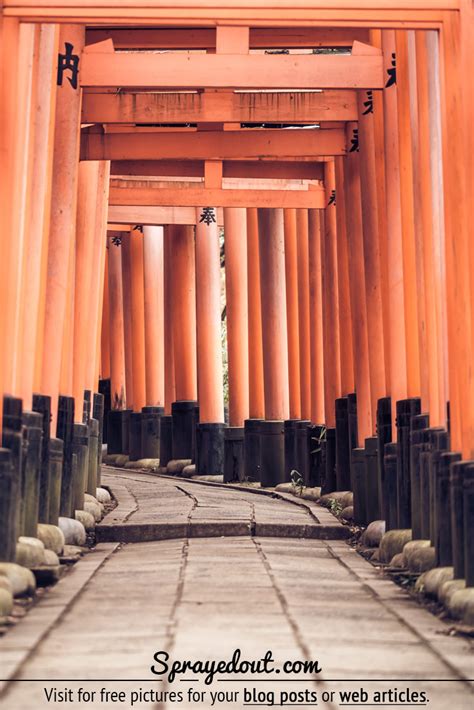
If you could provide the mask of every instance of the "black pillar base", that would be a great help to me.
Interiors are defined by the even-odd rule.
[[[81,423],[74,423],[73,430],[73,434],[72,449],[77,458],[77,471],[73,480],[72,491],[72,507],[73,515],[76,510],[83,510],[84,506],[84,494],[86,490],[88,478],[88,445],[89,441],[87,424]]]
[[[130,461],[136,461],[142,459],[142,416],[141,412],[131,412],[130,416],[129,437],[129,452],[128,452]]]
[[[36,537],[37,533],[39,502],[40,471],[42,454],[43,436],[43,416],[37,412],[23,412],[22,420],[25,430],[27,445],[27,450],[23,462],[22,491],[22,511],[20,525],[21,534],[31,537]],[[47,493],[49,498],[49,489]]]
[[[296,427],[296,457],[297,469],[302,477],[304,485],[308,485],[307,482],[309,478],[310,466],[310,433],[309,429],[310,425],[310,420],[300,420]]]
[[[74,512],[72,505],[73,469],[73,463],[72,458],[73,454],[72,445],[74,418],[74,398],[60,395],[58,403],[58,415],[56,437],[63,441],[63,466],[61,482],[60,516],[67,517],[74,517]],[[49,461],[48,463],[47,475],[49,480]],[[49,456],[49,446],[48,448],[48,458]]]
[[[14,562],[16,553],[16,531],[13,525],[13,521],[11,511],[15,508],[16,502],[16,492],[17,486],[16,473],[13,467],[11,451],[5,448],[0,448],[0,488],[1,492],[0,499],[0,561]]]
[[[384,457],[385,445],[391,442],[392,438],[391,411],[391,397],[385,397],[379,399],[377,403],[377,413],[376,417],[377,425],[378,451],[379,494],[382,520],[387,520],[389,516],[388,510],[389,506],[388,492],[386,489],[386,480],[384,464]]]
[[[365,439],[365,459],[366,465],[365,480],[366,502],[366,516],[367,524],[373,521],[381,519],[381,512],[379,494],[378,452],[378,438],[374,436]]]
[[[471,463],[465,470],[463,485],[463,502],[464,542],[464,576],[467,587],[474,587],[474,545],[473,541],[474,535],[474,467]]]
[[[172,447],[172,459],[189,459],[193,460],[195,458],[196,424],[196,412],[197,402],[192,400],[172,402],[172,416],[173,424]]]
[[[407,502],[407,495],[401,496],[401,487],[406,484],[398,479],[397,488],[397,524],[398,528],[403,520],[409,523],[406,527],[411,527],[413,534],[413,539],[422,539],[421,486],[420,456],[423,449],[428,440],[428,433],[429,419],[428,415],[423,414],[412,417],[411,421],[410,444],[410,469],[409,473],[410,493],[408,500],[410,507],[410,517],[405,510],[400,510]],[[400,461],[398,461],[397,468],[397,479],[401,476]],[[398,452],[398,457],[400,460],[400,452]]]
[[[49,443],[49,484],[50,488],[49,497],[49,506],[47,522],[53,525],[57,525],[60,511],[62,477],[63,467],[63,440],[56,438],[50,438]]]
[[[442,567],[447,566],[452,566],[453,562],[452,545],[451,500],[450,468],[452,464],[461,460],[461,454],[457,452],[445,452],[440,455],[438,476],[436,490],[436,522],[437,520],[435,545],[436,557],[436,566]]]
[[[97,460],[97,483],[99,487],[101,483],[102,448],[104,440],[103,438],[104,426],[104,397],[102,394],[95,392],[93,398],[92,417],[98,421],[99,425]]]
[[[169,461],[173,459],[172,452],[173,419],[171,415],[163,415],[160,420],[160,467],[166,467]]]
[[[366,479],[366,453],[364,448],[354,448],[351,453],[351,459],[353,475],[353,491],[354,501],[353,505],[354,511],[354,522],[365,527],[368,521],[367,510]]]
[[[294,470],[303,475],[299,468],[298,457],[297,434],[297,427],[300,421],[299,419],[289,419],[284,421],[284,444],[285,466],[285,480],[290,481],[292,471]]]
[[[11,535],[8,545],[9,549],[8,558],[14,562],[16,554],[16,543],[19,532],[21,498],[20,496],[22,476],[23,444],[22,419],[22,399],[4,395],[3,402],[3,420],[2,445],[5,449],[9,449],[13,474],[11,481],[10,497],[11,503],[8,516],[7,527]]]
[[[438,427],[432,430],[431,438],[432,452],[430,457],[429,468],[430,509],[430,538],[432,546],[436,548],[438,533],[437,534],[438,523],[437,490],[440,475],[440,469],[441,455],[449,450],[449,435],[446,429]]]
[[[94,497],[97,495],[98,475],[98,457],[97,453],[98,449],[99,431],[99,422],[91,417],[88,423],[89,448],[88,463],[88,475],[86,488],[86,492]]]
[[[317,424],[315,425],[310,425],[308,433],[309,440],[310,464],[308,479],[305,484],[310,487],[321,487],[324,479],[324,468],[323,445],[326,430],[326,426],[322,424]]]
[[[348,397],[336,398],[335,405],[336,435],[336,488],[340,491],[346,491],[351,489],[350,464],[349,420],[348,413]]]
[[[99,392],[103,397],[103,403],[104,401],[103,410],[104,421],[103,430],[103,443],[108,443],[108,414],[111,410],[111,400],[110,379],[100,379],[99,382]]]
[[[322,494],[333,492],[336,490],[336,473],[335,469],[336,463],[336,428],[326,427],[326,436],[324,444],[324,459],[325,463],[324,472],[324,479],[322,489]]]
[[[401,529],[411,528],[411,495],[410,472],[410,437],[411,421],[413,417],[421,414],[421,398],[409,398],[396,402],[396,417],[398,450],[397,473],[398,526]]]
[[[164,412],[164,407],[158,407],[148,406],[142,408],[142,457],[147,458],[160,459],[160,420]]]
[[[83,417],[82,421],[87,424],[91,416],[92,394],[91,390],[84,390],[83,407]]]
[[[111,455],[116,454],[129,454],[129,434],[131,410],[110,410],[108,414],[108,432],[107,453]]]
[[[261,468],[260,457],[260,433],[263,420],[259,419],[247,419],[244,423],[244,463],[245,479],[249,481],[260,481]]]
[[[224,431],[224,482],[227,483],[235,481],[245,481],[244,454],[244,427],[226,427]]]
[[[277,485],[286,481],[285,474],[284,431],[284,424],[283,420],[263,420],[260,425],[260,457],[261,475],[260,479],[262,487],[272,487]]]
[[[224,441],[225,423],[200,423],[197,427],[197,437],[196,444],[197,454],[196,458],[197,462],[196,473],[199,475],[222,475],[224,472]]]
[[[197,430],[199,423],[200,419],[200,415],[199,404],[196,403],[194,407],[194,417],[192,431],[192,454],[191,458],[192,462],[196,465],[196,471],[199,465],[198,458],[197,435]]]
[[[398,523],[397,500],[397,468],[398,444],[394,442],[385,445],[384,456],[385,485],[386,499],[386,516],[385,520],[386,526],[386,530],[395,529]]]
[[[465,569],[464,509],[464,479],[474,479],[474,472],[473,461],[461,461],[451,464],[450,471],[451,501],[452,548],[453,558],[454,579],[464,579]]]
[[[349,445],[350,453],[354,448],[358,448],[359,444],[358,432],[357,409],[357,398],[356,393],[351,393],[347,395],[348,405],[348,421]],[[351,467],[351,490],[354,490],[352,462],[352,455],[350,455]]]

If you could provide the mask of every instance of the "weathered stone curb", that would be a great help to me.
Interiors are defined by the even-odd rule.
[[[45,593],[40,602],[32,608],[19,625],[11,629],[1,640],[2,664],[1,662],[0,698],[5,691],[9,681],[18,676],[23,666],[33,653],[37,647],[68,610],[96,572],[118,548],[119,544],[102,545],[102,546],[93,550],[80,560],[60,582]]]

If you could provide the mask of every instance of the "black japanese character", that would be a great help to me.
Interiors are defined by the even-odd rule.
[[[116,235],[111,238],[111,243],[113,244],[117,247],[121,246],[122,242],[122,236],[120,235]]]
[[[328,202],[328,206],[332,205],[336,205],[336,191],[334,188],[331,192],[330,197]]]
[[[62,87],[63,81],[63,75],[65,71],[71,71],[71,76],[67,78],[74,90],[78,88],[79,59],[79,55],[73,54],[73,44],[65,42],[65,54],[58,53],[57,85]]]
[[[350,153],[355,152],[359,152],[359,133],[358,128],[354,128],[356,129],[353,129],[353,134],[351,140],[351,146],[349,150]]]
[[[373,91],[371,90],[366,91],[367,96],[367,100],[362,104],[365,108],[364,112],[361,114],[364,115],[373,114],[374,110],[373,97]]]
[[[136,225],[133,227],[133,231],[138,231],[142,233],[143,233],[143,225]]]
[[[210,207],[205,207],[202,211],[200,217],[199,222],[208,225],[212,223],[216,223],[216,217],[214,208]]]
[[[386,83],[385,88],[389,88],[397,83],[396,72],[396,53],[393,51],[392,56],[391,67],[387,69],[388,79]]]

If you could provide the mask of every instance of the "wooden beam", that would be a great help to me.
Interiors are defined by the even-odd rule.
[[[82,54],[81,85],[87,87],[167,88],[172,89],[180,88],[291,89],[345,89],[349,88],[382,89],[385,81],[381,56],[362,56],[322,54],[314,55],[265,55],[251,54],[219,55],[215,54],[120,52],[88,52]]]
[[[115,230],[119,224],[133,225],[160,225],[175,224],[196,225],[196,207],[150,206],[118,205],[109,205],[108,216],[109,223],[113,223]],[[219,226],[223,226],[223,210],[220,208],[216,210],[217,214],[217,222]]]
[[[295,179],[300,180],[323,180],[324,174],[322,162],[270,161],[235,161],[223,162],[223,178],[230,178]],[[129,176],[147,176],[204,177],[204,161],[194,160],[133,160],[129,161],[111,161],[111,175]]]
[[[211,160],[254,159],[271,158],[279,160],[308,158],[329,155],[343,155],[345,151],[345,138],[343,129],[288,130],[284,129],[251,129],[236,131],[211,131],[188,133],[146,134],[84,134],[81,138],[81,160],[151,160],[164,159]]]
[[[142,123],[146,124],[167,123],[235,122],[248,123],[313,123],[321,121],[350,121],[357,120],[356,96],[355,91],[347,90],[312,92],[300,92],[280,93],[276,92],[246,93],[222,92],[213,91],[202,93],[141,93],[131,92],[109,93],[90,93],[86,90],[83,95],[82,116],[82,123]]]
[[[95,28],[87,29],[86,36],[86,44],[93,44],[106,39],[112,39],[116,49],[200,49],[204,50],[213,49],[216,45],[216,33],[215,28],[138,28],[134,27],[124,28]],[[262,27],[252,27],[250,31],[250,48],[255,49],[304,48],[350,46],[355,39],[364,42],[368,40],[368,31],[362,28],[318,28],[310,27],[290,29],[286,28],[274,29]]]
[[[243,189],[220,189],[208,188],[192,184],[188,188],[178,188],[174,186],[165,188],[115,187],[110,187],[109,205],[155,206],[180,207],[204,205],[211,205],[215,207],[237,207],[306,208],[323,208],[325,203],[323,187],[309,190]]]

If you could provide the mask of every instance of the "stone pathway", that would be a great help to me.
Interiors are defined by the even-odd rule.
[[[0,642],[0,661],[23,649],[24,660],[14,682],[5,685],[0,700],[1,710],[24,710],[72,707],[101,707],[180,709],[277,706],[336,708],[379,705],[398,707],[428,706],[432,710],[466,710],[473,707],[472,684],[465,679],[474,678],[474,664],[470,641],[449,635],[449,627],[416,604],[411,598],[340,540],[296,539],[242,535],[234,537],[197,538],[193,537],[126,544],[101,543],[58,585],[49,591],[25,619]],[[247,507],[254,506],[256,517],[275,516],[283,524],[287,515],[312,517],[285,501],[182,482],[160,482],[163,503],[152,502],[155,491],[133,472],[125,486],[135,501],[135,512],[128,518],[155,519],[169,505],[170,517],[188,516],[197,509],[206,522],[227,520],[222,511],[229,510],[239,521]],[[250,674],[227,676],[219,672],[211,686],[205,685],[198,673],[189,671],[170,683],[150,673],[156,651],[167,650],[172,660],[229,660],[237,647],[245,660],[259,660],[270,649],[278,667],[288,660],[317,660],[323,671],[315,676],[291,675],[288,671],[259,680]],[[92,702],[47,702],[44,689],[95,692]],[[124,693],[124,702],[100,703],[101,689]],[[396,698],[394,690],[427,693],[427,703],[412,695],[409,703]],[[179,509],[172,488],[175,484],[184,490]],[[344,699],[340,692],[362,690],[368,694]],[[210,692],[228,694],[212,706]],[[380,703],[375,691],[393,692]],[[188,698],[198,698],[205,692],[202,702],[194,703]],[[163,701],[159,694],[175,693]],[[83,577],[82,589],[74,580]]]
[[[276,494],[270,495],[261,492],[193,482],[183,479],[159,477],[150,473],[128,472],[118,469],[105,468],[103,483],[111,487],[118,501],[118,506],[97,528],[97,538],[102,541],[139,542],[145,540],[171,539],[178,537],[204,537],[254,535],[285,537],[306,537],[318,539],[340,539],[348,536],[349,530],[340,524],[330,512],[314,503],[296,500],[293,496]]]

